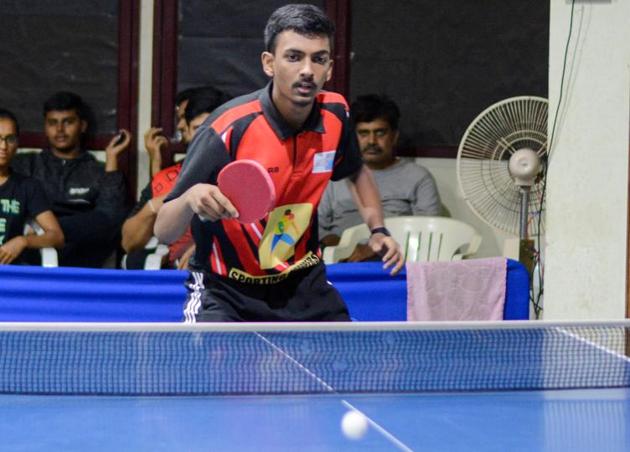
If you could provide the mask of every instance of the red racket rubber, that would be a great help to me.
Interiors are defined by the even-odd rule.
[[[251,223],[264,217],[275,207],[275,188],[272,180],[267,171],[261,164],[254,160],[242,159],[230,163],[221,170],[218,176],[217,184],[222,193],[226,196],[235,207],[239,214],[237,220],[243,223]]]

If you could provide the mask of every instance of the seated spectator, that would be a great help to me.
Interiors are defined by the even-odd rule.
[[[150,177],[152,177],[162,170],[162,151],[169,145],[169,140],[175,143],[182,142],[186,143],[185,135],[187,127],[184,115],[189,99],[196,91],[205,89],[205,87],[187,88],[178,93],[175,98],[176,131],[175,136],[170,140],[162,133],[163,129],[160,127],[152,127],[148,129],[144,136],[145,145],[150,161]]]
[[[16,118],[9,110],[0,109],[0,264],[22,263],[21,256],[26,249],[39,249],[47,247],[61,248],[64,243],[63,233],[56,218],[51,209],[41,184],[35,179],[23,176],[12,171],[10,165],[18,147],[19,126]],[[44,231],[42,235],[30,234],[24,235],[25,225],[28,219],[34,219]]]
[[[140,199],[123,225],[122,230],[122,247],[128,253],[127,268],[142,268],[146,253],[142,250],[153,235],[153,226],[159,209],[162,205],[165,197],[172,188],[181,169],[181,162],[155,173],[149,184],[142,191]],[[182,140],[186,145],[191,141],[195,131],[216,108],[228,99],[222,92],[210,87],[202,87],[185,91],[186,96],[178,95],[175,101],[180,100],[176,110],[178,115],[183,113],[182,120],[178,120],[178,129],[182,135]],[[188,260],[194,249],[192,238],[188,230],[181,238],[169,245],[168,267],[186,268]],[[165,137],[147,134],[145,136],[145,144],[147,149],[155,144],[146,141],[148,136],[154,142],[161,138],[165,139],[160,141],[164,147],[167,142]],[[162,130],[153,128],[149,130]]]
[[[411,161],[398,159],[394,152],[399,136],[398,126],[400,114],[397,105],[391,100],[383,96],[371,94],[358,97],[351,107],[351,117],[357,136],[364,163],[372,171],[380,193],[384,216],[388,217],[408,215],[439,215],[441,207],[439,196],[434,179],[427,169]],[[333,246],[338,244],[341,234],[346,229],[363,222],[345,180],[329,183],[318,209],[319,234],[321,246]],[[377,258],[368,246],[359,244],[347,261],[353,262]]]
[[[127,193],[123,175],[118,169],[117,156],[129,146],[131,136],[127,130],[111,139],[105,150],[106,160],[105,166],[83,148],[83,137],[87,128],[86,107],[79,95],[68,92],[57,92],[45,102],[43,108],[45,134],[48,141],[48,147],[39,153],[17,154],[11,164],[15,171],[40,181],[52,206],[52,210],[58,218],[65,237],[65,245],[60,253],[59,260],[61,266],[89,267],[101,267],[105,261],[118,247],[120,226],[126,214]]]

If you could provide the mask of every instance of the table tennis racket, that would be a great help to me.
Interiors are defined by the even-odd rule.
[[[255,160],[241,159],[230,163],[223,168],[218,175],[217,186],[236,208],[239,214],[238,221],[242,223],[250,223],[261,219],[275,207],[275,188],[272,180],[266,169]]]

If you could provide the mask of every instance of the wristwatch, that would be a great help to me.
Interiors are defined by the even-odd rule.
[[[391,237],[391,234],[389,230],[385,227],[378,227],[371,230],[371,235],[378,233],[381,233],[385,235],[386,236]]]

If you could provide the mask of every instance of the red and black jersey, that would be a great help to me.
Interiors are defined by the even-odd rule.
[[[281,281],[294,269],[307,267],[318,263],[320,254],[317,233],[317,208],[329,180],[338,180],[356,173],[362,164],[356,138],[348,119],[348,106],[342,95],[322,91],[317,97],[310,115],[301,130],[295,131],[284,121],[271,100],[272,84],[259,91],[234,99],[214,112],[197,131],[174,189],[167,197],[167,201],[182,195],[187,189],[198,183],[216,184],[217,173],[228,163],[237,159],[254,159],[268,169],[276,189],[276,207],[262,220],[246,225],[234,220],[205,222],[194,216],[191,225],[197,251],[190,265],[196,269],[207,271],[244,282],[267,284]]]

